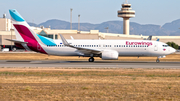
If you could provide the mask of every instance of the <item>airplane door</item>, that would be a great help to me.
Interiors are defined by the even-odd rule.
[[[158,43],[155,43],[154,46],[154,51],[158,51]]]

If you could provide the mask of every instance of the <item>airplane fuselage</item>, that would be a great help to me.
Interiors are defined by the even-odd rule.
[[[93,49],[97,49],[102,51],[107,50],[113,50],[118,52],[119,56],[136,56],[140,57],[145,56],[163,56],[168,55],[174,52],[175,50],[164,43],[156,41],[142,40],[67,40],[70,44],[76,47],[79,47]],[[68,56],[79,56],[84,55],[76,49],[74,48],[64,46],[62,41],[60,40],[54,40],[54,41],[56,45],[41,45],[46,52],[51,55]]]

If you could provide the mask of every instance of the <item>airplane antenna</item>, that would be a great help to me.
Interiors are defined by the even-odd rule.
[[[127,3],[128,3],[128,0],[124,1]]]

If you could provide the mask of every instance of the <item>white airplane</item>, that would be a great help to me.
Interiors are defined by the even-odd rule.
[[[53,40],[49,38],[41,36],[35,33],[27,23],[19,14],[15,9],[10,9],[12,10],[9,10],[14,28],[15,28],[16,39],[10,40],[12,39],[8,39],[6,40],[13,41],[17,46],[25,48],[27,50],[29,50],[42,53],[44,54],[62,56],[77,56],[90,57],[88,62],[94,62],[94,57],[99,57],[103,60],[117,60],[119,56],[124,56],[145,57],[157,57],[157,58],[156,62],[160,62],[158,58],[163,58],[167,55],[174,53],[176,50],[173,48],[164,43],[156,41],[146,40],[67,40],[61,35],[60,34],[61,40]]]

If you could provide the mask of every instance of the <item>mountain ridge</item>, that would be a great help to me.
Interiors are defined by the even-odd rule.
[[[179,30],[180,24],[180,19],[178,19],[171,22],[167,23],[166,22],[163,26],[152,24],[147,24],[143,25],[135,22],[130,22],[130,35],[146,35],[166,36],[180,36],[180,28]],[[109,21],[103,22],[99,24],[84,23],[80,23],[80,30],[84,31],[95,30],[99,30],[101,32],[106,32],[106,28],[105,30],[106,27],[110,28],[108,30],[109,33],[123,33],[123,21],[119,21],[115,20],[116,21]],[[41,27],[39,26],[49,27],[50,25],[51,29],[70,29],[70,22],[56,19],[51,19],[39,24],[35,24],[35,23],[28,22],[30,26]],[[73,30],[77,30],[78,28],[78,23],[72,23],[72,28]]]

